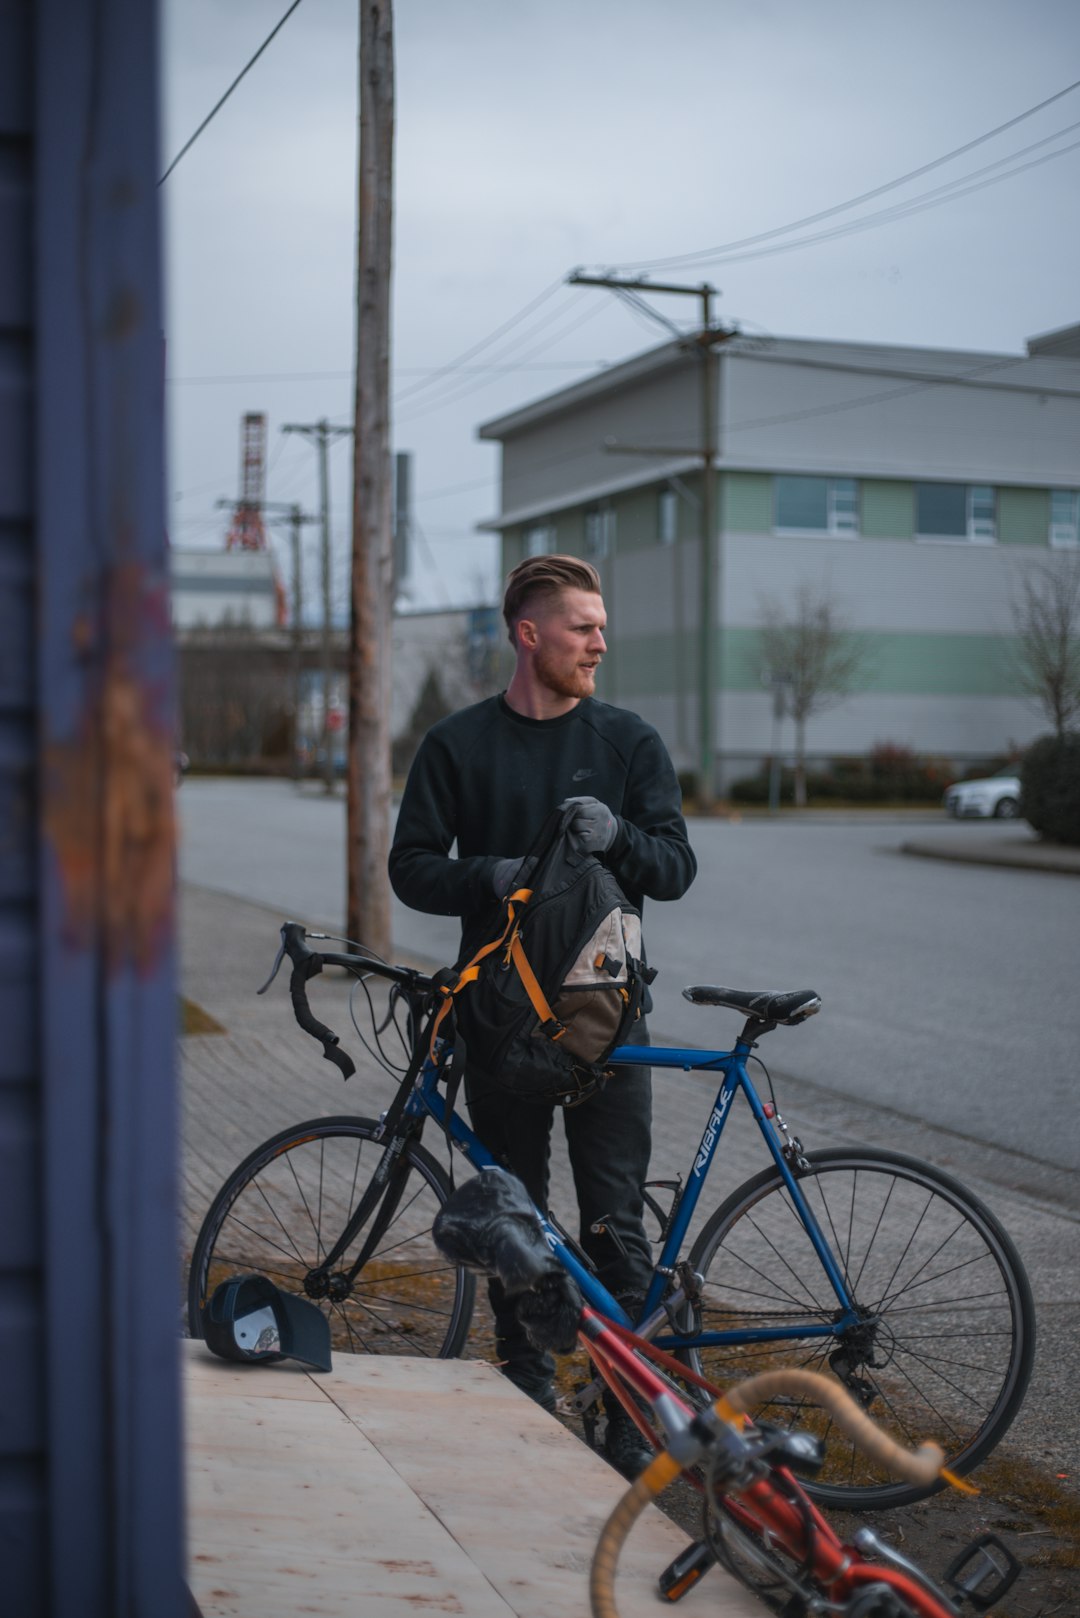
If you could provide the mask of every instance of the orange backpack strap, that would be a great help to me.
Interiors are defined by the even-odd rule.
[[[452,985],[439,985],[439,992],[443,997],[443,1001],[433,1020],[429,1044],[429,1055],[434,1060],[435,1044],[439,1028],[451,1009],[453,997],[477,979],[480,965],[484,958],[504,945],[509,935],[511,939],[511,948],[517,936],[517,919],[514,902],[525,904],[531,897],[532,889],[520,888],[506,898],[507,914],[506,924],[499,936],[480,948],[465,967],[460,971]]]
[[[529,963],[516,930],[510,942],[510,953],[533,1007],[541,1021],[540,1031],[555,1041],[566,1032],[565,1027],[554,1014]]]

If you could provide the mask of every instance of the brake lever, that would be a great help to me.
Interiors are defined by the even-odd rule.
[[[281,929],[281,943],[268,978],[265,982],[256,992],[260,996],[266,993],[276,977],[286,952],[285,925]]]

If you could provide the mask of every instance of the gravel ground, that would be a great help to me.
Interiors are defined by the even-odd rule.
[[[870,1513],[846,1513],[831,1509],[826,1514],[841,1539],[848,1542],[861,1525],[868,1525],[936,1578],[965,1546],[984,1532],[995,1531],[1024,1566],[1024,1572],[999,1606],[993,1609],[994,1618],[1075,1618],[1080,1612],[1080,1496],[1071,1478],[1049,1484],[1033,1467],[1005,1456],[992,1457],[972,1477],[982,1491],[974,1498],[949,1490],[908,1508]],[[678,1481],[659,1498],[659,1507],[695,1539],[701,1536],[701,1498],[690,1485]],[[584,1441],[580,1419],[562,1414],[559,1418]]]

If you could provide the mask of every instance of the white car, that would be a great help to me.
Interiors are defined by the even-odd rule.
[[[1020,812],[1020,780],[1015,774],[1002,772],[989,778],[959,782],[949,786],[944,795],[943,806],[947,813],[954,817],[991,817],[1005,819],[1017,818]]]

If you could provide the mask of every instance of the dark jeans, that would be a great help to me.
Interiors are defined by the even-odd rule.
[[[466,1092],[474,1129],[491,1152],[521,1179],[533,1200],[544,1211],[548,1204],[551,1129],[556,1111],[562,1114],[580,1214],[579,1239],[604,1285],[617,1299],[642,1298],[652,1277],[652,1250],[644,1229],[642,1188],[647,1176],[651,1146],[651,1073],[647,1067],[616,1068],[604,1088],[576,1107],[567,1109],[518,1100],[501,1089],[466,1082]],[[514,1380],[531,1391],[550,1381],[554,1361],[531,1346],[497,1282],[489,1284],[499,1356],[515,1370]],[[641,1023],[634,1030],[634,1044],[649,1044],[647,1028]],[[594,1234],[591,1225],[602,1222],[607,1228],[604,1234]]]

